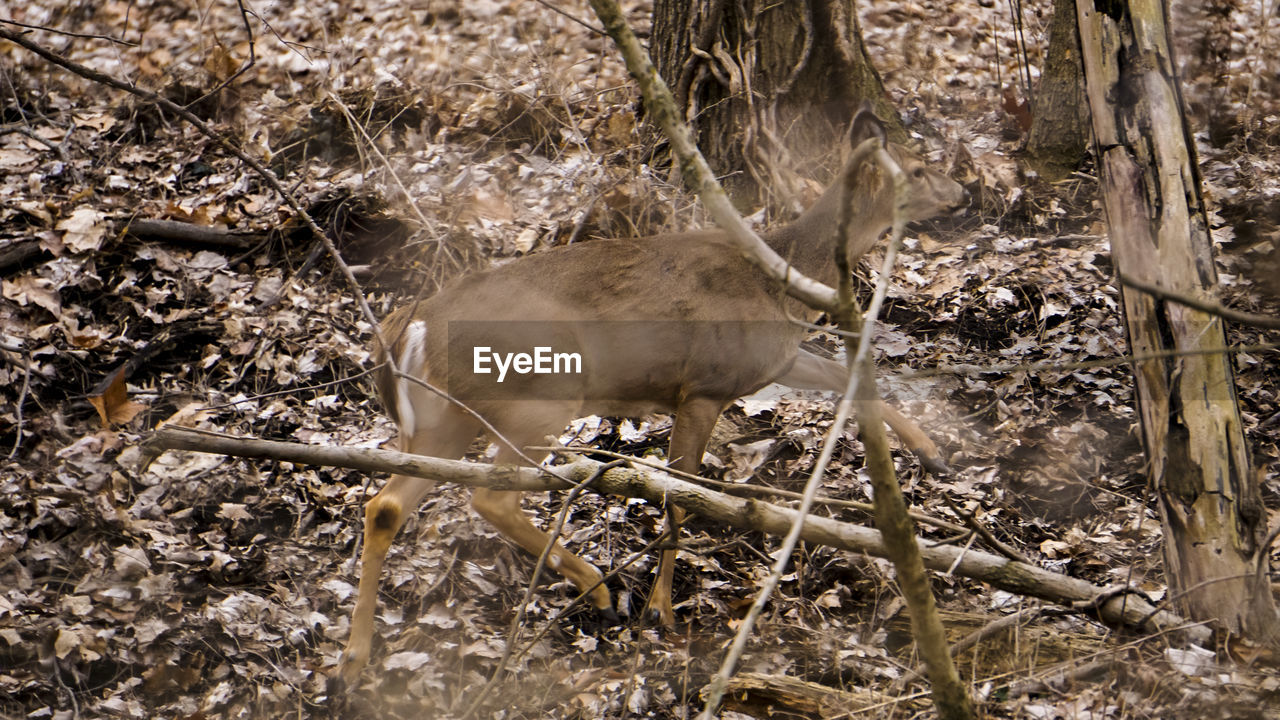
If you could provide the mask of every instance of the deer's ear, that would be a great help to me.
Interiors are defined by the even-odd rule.
[[[873,114],[870,102],[864,102],[855,116],[849,132],[850,146],[855,148],[868,138],[876,138],[883,147],[887,140],[883,123]]]

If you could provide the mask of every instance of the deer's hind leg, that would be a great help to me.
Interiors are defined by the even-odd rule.
[[[433,480],[405,475],[393,475],[386,484],[365,506],[365,526],[356,606],[353,612],[349,637],[339,670],[341,678],[349,683],[355,681],[370,657],[380,575],[388,550],[401,527],[435,485]],[[434,413],[415,413],[418,423],[409,433],[402,427],[399,447],[403,452],[452,459],[461,458],[479,430],[479,423],[451,405],[443,404],[436,407]]]
[[[551,540],[550,536],[532,524],[528,516],[520,507],[521,492],[476,488],[472,497],[473,508],[504,535],[533,556],[540,556]],[[527,412],[504,418],[502,429],[506,438],[519,448],[529,445],[544,444],[545,437],[558,435],[573,416],[577,405],[567,404],[563,407],[548,402],[530,405]],[[602,582],[603,575],[596,567],[568,550],[557,540],[548,558],[547,566],[572,581],[580,592],[587,592],[592,605],[607,621],[617,620],[609,590]],[[499,464],[527,464],[510,446],[502,445],[495,461]]]

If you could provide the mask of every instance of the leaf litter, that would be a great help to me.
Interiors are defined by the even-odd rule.
[[[16,110],[35,135],[0,134],[0,254],[21,248],[26,259],[0,268],[0,342],[27,352],[0,351],[0,445],[22,444],[0,473],[0,713],[33,717],[311,717],[334,709],[325,683],[347,634],[367,478],[355,472],[170,452],[141,473],[136,442],[162,419],[275,439],[371,447],[393,436],[366,379],[337,383],[370,364],[369,327],[287,210],[255,177],[178,120],[44,67],[22,50],[8,46],[6,119]],[[606,40],[535,3],[322,4],[264,7],[252,75],[194,108],[274,165],[336,232],[379,312],[452,273],[585,238],[704,225],[691,200],[650,163],[632,88]],[[956,173],[987,188],[995,203],[967,230],[927,229],[908,242],[877,347],[888,391],[947,451],[956,476],[929,480],[900,452],[895,459],[913,507],[952,520],[942,494],[1044,565],[1100,583],[1130,582],[1160,595],[1159,528],[1145,495],[1130,379],[1123,367],[896,379],[894,371],[957,364],[1066,362],[1115,356],[1126,348],[1092,179],[1087,172],[1054,187],[1026,176],[1005,133],[997,77],[1015,77],[1014,42],[1005,7],[909,2],[862,8],[863,32],[897,106],[957,151]],[[474,699],[508,643],[507,625],[533,563],[472,514],[464,491],[444,487],[426,502],[392,547],[382,591],[375,661],[343,706],[349,717],[453,717]],[[493,717],[689,717],[777,541],[692,520],[677,573],[678,634],[633,625],[598,634],[582,612],[551,625],[483,700]],[[1274,698],[1278,680],[1265,663],[1251,670],[1182,650],[1125,646],[1082,620],[1062,618],[1028,625],[963,656],[992,717],[1175,716],[1174,707],[1245,708]],[[914,660],[887,565],[826,548],[804,547],[756,637],[743,669],[839,686],[886,685]],[[180,9],[107,3],[74,20],[78,31],[128,35],[137,48],[79,39],[58,44],[76,62],[137,78],[172,97],[221,82],[248,53],[234,6],[216,5],[200,16]],[[1225,302],[1245,310],[1275,313],[1277,292],[1266,290],[1280,222],[1274,140],[1260,130],[1231,144],[1198,135]],[[797,490],[831,421],[829,395],[772,389],[741,402],[721,422],[707,460],[721,479]],[[663,512],[644,503],[590,497],[571,513],[565,537],[592,562],[611,568],[657,535]],[[1238,356],[1239,396],[1269,504],[1276,500],[1277,407],[1273,350]],[[1070,693],[1001,698],[1002,672],[1029,677],[1053,662],[1100,651],[1128,662],[1109,686],[1078,683]],[[135,216],[262,232],[267,239],[250,251],[139,241],[125,231]],[[594,418],[570,429],[576,443],[660,458],[670,421]],[[949,623],[958,635],[1025,601],[945,575],[935,580]],[[1246,52],[1258,29],[1241,3],[1229,62],[1231,107],[1275,114],[1275,88],[1238,85],[1268,54]],[[856,438],[842,444],[825,494],[864,501],[869,493]],[[637,617],[656,561],[646,555],[614,581],[621,607]],[[536,629],[568,605],[573,588],[552,576],[533,595]],[[15,9],[13,20],[62,27],[71,21],[59,5],[37,1]],[[132,358],[154,350],[99,408],[89,392]],[[1190,73],[1192,116],[1201,120],[1213,85]],[[1023,4],[1033,46],[1050,7]],[[525,505],[547,523],[561,498],[528,497]],[[632,2],[629,14],[647,31],[648,4]],[[834,507],[823,512],[863,523],[866,515]],[[1234,329],[1233,342],[1255,342],[1261,333]],[[816,337],[813,348],[837,355],[832,338]],[[593,22],[584,2],[561,7]]]

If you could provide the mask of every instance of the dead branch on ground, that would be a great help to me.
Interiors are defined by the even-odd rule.
[[[552,478],[539,468],[516,466],[490,466],[375,449],[307,445],[245,438],[183,427],[165,426],[155,432],[143,446],[151,458],[166,450],[190,450],[259,459],[350,468],[361,471],[416,475],[473,487],[525,491],[564,490],[593,476],[602,464],[585,458],[554,467],[562,479]],[[981,551],[925,543],[920,549],[926,566],[937,571],[954,567],[954,573],[1021,595],[1027,595],[1075,609],[1104,623],[1146,633],[1169,632],[1181,641],[1202,644],[1210,642],[1211,630],[1157,607],[1136,593],[1121,592]],[[784,536],[796,520],[796,511],[752,499],[734,497],[647,469],[615,468],[597,477],[592,487],[599,492],[643,499],[653,503],[674,502],[690,512],[731,527]],[[879,533],[873,529],[818,516],[807,516],[803,525],[802,540],[887,559],[889,553]]]

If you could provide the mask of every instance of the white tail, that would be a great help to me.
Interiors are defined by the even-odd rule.
[[[600,240],[552,249],[459,280],[430,298],[396,310],[383,322],[383,335],[394,343],[391,353],[402,372],[419,376],[477,411],[518,449],[560,434],[571,419],[590,414],[633,416],[656,412],[675,412],[668,456],[674,468],[695,474],[713,426],[726,405],[774,381],[798,387],[843,390],[846,368],[800,350],[805,331],[787,318],[814,314],[783,295],[777,285],[744,259],[720,231],[709,230],[634,239]],[[386,553],[400,526],[434,485],[426,479],[397,475],[368,503],[359,591],[341,675],[353,681],[369,657],[379,577]],[[482,428],[479,422],[452,404],[417,385],[383,373],[378,386],[385,408],[398,424],[402,451],[446,458],[460,458]],[[842,191],[838,182],[798,219],[765,235],[766,242],[805,275],[834,285],[835,218]],[[855,172],[855,230],[848,249],[853,259],[865,253],[892,223],[894,199],[888,176],[874,161],[865,161]],[[912,221],[957,209],[968,200],[963,188],[902,147],[887,146],[910,180],[911,195],[905,212]],[[525,550],[538,556],[550,540],[521,512],[519,493],[476,489],[471,500],[477,512]],[[598,569],[557,544],[549,557],[550,567],[572,580],[606,618],[617,618]],[[664,625],[674,623],[670,594],[675,550],[664,550],[647,610]],[[929,462],[941,464],[933,443],[901,414],[886,405],[885,420],[911,449]],[[883,138],[883,127],[865,109],[855,118],[850,138],[854,146],[869,137]],[[519,462],[515,448],[502,445],[496,462]],[[667,519],[674,539],[682,513],[672,507]]]

